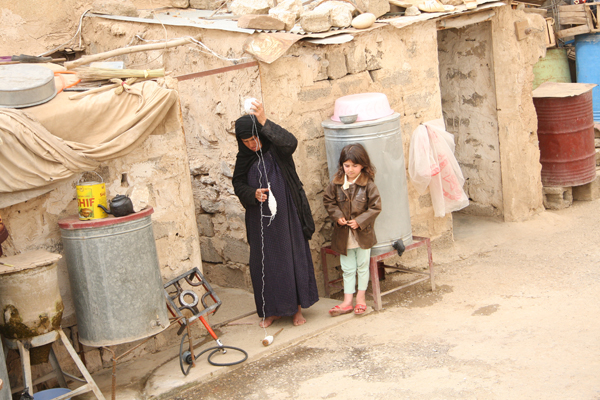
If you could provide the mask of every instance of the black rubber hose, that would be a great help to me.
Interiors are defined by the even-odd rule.
[[[195,360],[208,351],[213,350],[208,356],[207,359],[210,364],[216,366],[230,366],[240,364],[248,359],[248,355],[246,351],[242,349],[236,347],[228,346],[216,346],[205,349],[201,352],[195,356]],[[244,355],[243,359],[236,361],[228,363],[219,363],[211,361],[211,357],[222,349],[226,349],[235,350],[240,352]],[[182,338],[180,344],[180,354],[179,359],[180,363],[180,367],[184,375],[187,376],[192,366],[191,360],[186,360],[184,356],[183,347],[187,334],[186,332]],[[186,369],[184,366],[184,361],[189,364]]]

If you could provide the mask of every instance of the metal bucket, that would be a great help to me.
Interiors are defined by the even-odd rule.
[[[360,143],[365,147],[376,170],[375,182],[380,192],[382,204],[382,210],[375,223],[375,231],[378,242],[372,249],[371,254],[376,256],[393,250],[392,243],[401,238],[405,245],[412,244],[412,234],[403,146],[398,112],[393,115],[375,120],[345,124],[329,119],[321,123],[324,129],[329,173],[331,180],[338,168],[339,156],[343,147],[352,143]]]
[[[543,186],[561,186],[565,187],[578,186],[588,183],[594,180],[596,176],[596,155],[595,150],[592,108],[592,90],[575,96],[563,97],[543,97],[533,98],[538,120],[538,136],[540,152],[540,161],[542,165],[541,178]]]
[[[148,208],[137,213],[122,217],[97,220],[81,221],[75,216],[59,221],[67,265],[81,343],[94,347],[108,346],[136,341],[156,334],[162,331],[168,326],[169,322],[151,221],[152,208]]]
[[[596,123],[600,122],[600,68],[598,67],[600,64],[600,34],[595,34],[579,35],[575,36],[576,64],[577,83],[591,83],[599,85],[593,89],[593,118]]]
[[[572,82],[568,59],[566,48],[556,48],[554,49],[548,49],[545,57],[541,58],[533,67],[534,78],[533,85],[533,89],[535,89],[544,82],[557,82],[570,83]]]

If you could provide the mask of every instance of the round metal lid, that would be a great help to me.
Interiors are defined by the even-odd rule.
[[[12,256],[0,258],[0,275],[13,273],[44,266],[49,265],[54,263],[62,257],[60,254],[52,253],[45,250],[36,250]]]
[[[122,223],[132,221],[146,217],[150,215],[154,212],[153,207],[149,206],[138,212],[126,216],[120,217],[109,216],[101,219],[87,220],[79,220],[78,215],[73,215],[58,221],[59,227],[66,230],[77,229],[81,229],[98,228]]]
[[[0,107],[15,108],[21,108],[28,107],[44,103],[52,99],[57,93],[54,81],[54,72],[47,68],[39,65],[29,64],[0,65]]]

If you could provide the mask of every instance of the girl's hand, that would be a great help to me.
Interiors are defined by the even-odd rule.
[[[266,191],[267,193],[269,189],[267,188],[258,188],[255,193],[255,198],[260,202],[264,202],[266,199],[267,201],[267,196]]]
[[[347,222],[348,226],[349,226],[353,229],[358,229],[359,227],[358,223],[354,220],[351,220]]]
[[[260,101],[257,100],[252,102],[253,108],[252,106],[252,110],[249,114],[254,115],[259,123],[264,126],[267,120],[263,105]]]
[[[346,218],[342,217],[337,221],[338,225],[339,225],[343,226],[347,224]]]

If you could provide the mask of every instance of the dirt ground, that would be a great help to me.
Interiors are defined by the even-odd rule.
[[[426,285],[384,296],[384,309],[349,321],[297,345],[237,369],[215,380],[180,393],[175,399],[467,399],[600,399],[600,229],[600,201],[577,202],[570,208],[559,211],[547,211],[526,222],[508,223],[465,216],[455,216],[455,242],[452,248],[434,250],[438,289],[432,293]]]

